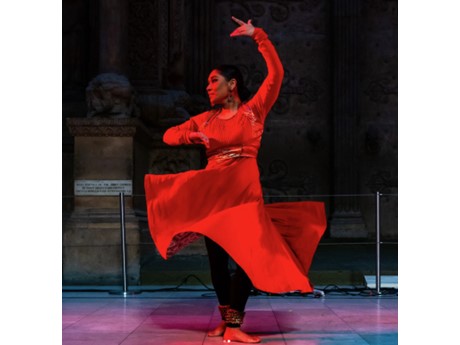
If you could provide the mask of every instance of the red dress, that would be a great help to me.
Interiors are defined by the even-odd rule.
[[[210,147],[207,151],[208,163],[205,169],[162,175],[146,174],[145,185],[149,226],[152,237],[162,257],[166,259],[203,234],[220,245],[244,270],[258,290],[274,293],[295,291],[312,292],[313,288],[307,276],[314,253],[326,227],[325,205],[321,202],[291,202],[264,204],[257,163],[257,156],[266,117],[279,93],[283,76],[283,68],[274,47],[263,30],[256,27],[253,37],[267,65],[268,75],[254,97],[240,106],[236,115],[229,119],[219,119],[217,110],[211,110],[195,116],[181,125],[168,129],[164,135],[164,141],[170,145],[191,144],[188,133],[201,130],[210,140]]]

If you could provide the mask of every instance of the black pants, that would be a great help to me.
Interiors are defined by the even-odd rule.
[[[230,308],[243,312],[251,290],[252,284],[249,278],[242,268],[238,264],[234,273],[231,275],[229,267],[229,256],[222,247],[210,239],[206,237],[205,241],[209,259],[212,282],[220,305],[230,305]]]

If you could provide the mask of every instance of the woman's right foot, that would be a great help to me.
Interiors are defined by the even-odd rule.
[[[260,338],[256,336],[252,336],[244,332],[239,328],[226,327],[223,338],[223,342],[226,343],[236,342],[247,343],[260,343],[261,339]]]
[[[214,337],[223,336],[226,329],[226,325],[225,321],[221,321],[221,323],[214,329],[208,332],[207,335],[210,337]]]

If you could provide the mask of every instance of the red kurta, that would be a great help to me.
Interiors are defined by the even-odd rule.
[[[267,65],[268,75],[254,97],[240,107],[235,116],[225,120],[217,117],[217,112],[213,110],[195,116],[181,125],[167,129],[163,140],[170,145],[191,144],[188,138],[189,132],[202,131],[210,140],[210,147],[207,151],[208,163],[205,169],[185,172],[177,174],[157,175],[149,174],[145,176],[145,186],[149,226],[152,237],[162,257],[166,259],[202,235],[207,236],[224,248],[229,254],[245,271],[256,288],[262,291],[277,293],[293,291],[312,292],[313,288],[307,277],[314,253],[326,227],[324,204],[320,202],[292,202],[264,204],[256,159],[263,131],[265,118],[278,96],[283,76],[283,68],[274,47],[263,30],[256,27],[253,37]]]

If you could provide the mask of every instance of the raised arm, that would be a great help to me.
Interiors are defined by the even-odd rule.
[[[240,26],[231,33],[230,36],[239,36],[243,35],[252,37],[258,47],[258,49],[264,59],[265,60],[268,72],[266,77],[254,97],[248,103],[254,111],[260,115],[264,119],[273,105],[276,101],[279,93],[284,75],[284,69],[274,46],[268,38],[268,36],[263,29],[254,27],[250,20],[246,23],[234,17],[231,18]]]

